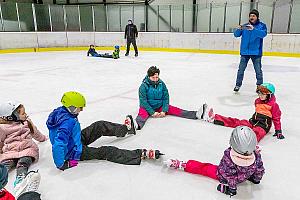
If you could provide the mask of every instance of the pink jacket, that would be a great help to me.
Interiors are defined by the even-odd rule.
[[[0,163],[4,160],[25,157],[23,156],[28,156],[32,157],[37,161],[39,157],[39,150],[37,144],[31,139],[33,138],[38,141],[42,142],[47,139],[45,135],[41,134],[39,130],[33,125],[34,133],[31,133],[26,120],[23,124],[19,122],[15,122],[8,124],[0,124]]]

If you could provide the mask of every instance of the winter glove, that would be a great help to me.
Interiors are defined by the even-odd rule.
[[[230,197],[235,195],[237,194],[236,189],[233,189],[231,188],[227,185],[223,184],[219,184],[217,187],[217,190],[227,195],[230,195]]]
[[[285,138],[282,133],[282,130],[275,130],[275,134],[273,136],[275,137],[276,135],[277,139],[284,139]]]
[[[259,184],[261,182],[259,181],[254,180],[253,176],[252,176],[247,180],[253,183],[254,184]]]
[[[78,161],[76,160],[67,160],[69,161],[65,161],[62,167],[58,168],[63,171],[70,168],[74,167],[78,165]]]

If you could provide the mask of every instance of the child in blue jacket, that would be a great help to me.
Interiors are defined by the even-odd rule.
[[[161,154],[158,150],[152,150],[140,149],[132,150],[118,149],[117,147],[109,146],[103,146],[96,148],[87,146],[102,136],[109,136],[124,137],[128,134],[135,134],[135,130],[133,124],[133,120],[131,115],[126,116],[125,124],[119,124],[106,121],[98,121],[94,123],[82,130],[81,129],[77,116],[82,111],[86,104],[84,96],[77,92],[72,91],[64,93],[64,94],[61,100],[63,106],[57,108],[50,114],[46,123],[49,130],[49,136],[52,146],[53,159],[57,168],[63,170],[77,166],[78,161],[97,159],[100,160],[106,160],[117,163],[129,165],[140,165],[142,159],[158,159]]]

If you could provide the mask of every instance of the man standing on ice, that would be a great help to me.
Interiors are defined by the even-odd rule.
[[[138,55],[138,51],[136,43],[136,38],[138,37],[138,33],[136,25],[134,25],[132,20],[130,18],[128,21],[128,25],[126,25],[125,32],[125,39],[127,39],[127,47],[125,56],[127,56],[129,55],[130,47],[131,43],[133,45],[135,52],[135,57],[139,56]]]
[[[243,25],[239,25],[234,32],[234,37],[241,37],[240,55],[241,55],[239,67],[237,74],[236,84],[234,88],[234,92],[238,92],[242,84],[245,69],[246,69],[249,59],[251,59],[255,70],[257,82],[256,83],[257,86],[263,84],[263,77],[261,61],[262,57],[263,39],[267,34],[267,29],[266,25],[259,20],[259,12],[254,8],[249,14],[249,22]]]

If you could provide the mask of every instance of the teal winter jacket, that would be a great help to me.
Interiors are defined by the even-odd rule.
[[[169,108],[169,95],[168,90],[164,82],[163,82],[160,78],[158,82],[154,82],[150,80],[148,76],[146,76],[143,81],[139,89],[139,97],[140,107],[141,107],[145,108],[147,112],[151,115],[153,115],[156,109],[162,107],[162,111],[164,112],[168,112]]]

